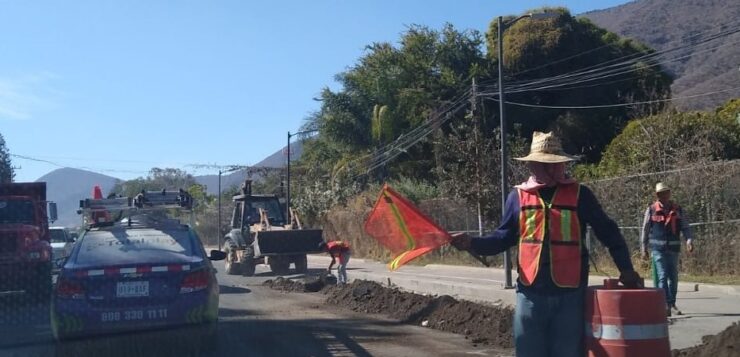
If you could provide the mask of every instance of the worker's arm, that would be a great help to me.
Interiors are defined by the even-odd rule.
[[[693,233],[691,228],[689,224],[689,219],[684,210],[681,207],[679,213],[681,218],[680,223],[680,229],[682,233],[686,240],[686,244],[688,252],[690,253],[694,251],[693,240]]]
[[[578,213],[579,217],[592,227],[597,238],[602,244],[608,248],[614,262],[620,272],[630,271],[634,271],[628,248],[622,235],[616,223],[605,213],[592,191],[587,186],[581,186],[578,207]]]
[[[680,211],[679,213],[681,218],[680,223],[680,228],[681,232],[687,241],[692,241],[694,237],[693,238],[693,233],[691,228],[689,224],[689,218],[684,209],[680,207]]]
[[[651,223],[651,209],[652,208],[648,207],[645,212],[640,237],[641,251],[644,255],[648,250],[648,243],[650,231]]]
[[[509,195],[507,199],[504,218],[502,223],[496,230],[489,234],[482,237],[472,238],[470,244],[470,251],[480,255],[486,256],[499,254],[516,245],[518,241],[519,200],[517,191],[513,190]]]

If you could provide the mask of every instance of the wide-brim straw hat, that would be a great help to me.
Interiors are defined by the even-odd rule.
[[[530,151],[530,152],[526,157],[516,158],[514,160],[547,163],[561,163],[579,160],[579,156],[570,155],[564,152],[560,140],[551,132],[545,133],[534,131]]]
[[[655,192],[657,193],[669,191],[671,190],[670,187],[662,182],[658,182],[655,187]]]

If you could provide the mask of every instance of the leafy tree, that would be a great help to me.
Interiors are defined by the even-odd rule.
[[[0,183],[9,183],[13,181],[15,175],[13,167],[11,161],[9,152],[2,134],[0,134]]]
[[[113,188],[111,192],[118,195],[133,197],[143,190],[152,191],[165,189],[170,190],[181,189],[190,189],[194,186],[198,185],[192,175],[180,169],[170,168],[152,168],[147,177],[141,177],[131,180],[118,182]]]
[[[451,101],[456,96],[467,89],[471,75],[478,73],[486,61],[482,51],[483,40],[481,35],[474,31],[459,31],[447,24],[442,30],[438,31],[421,26],[412,26],[403,34],[398,47],[388,43],[376,43],[367,47],[367,52],[352,68],[336,77],[343,84],[343,90],[336,92],[326,89],[321,94],[322,105],[320,110],[309,118],[307,128],[320,129],[316,143],[306,146],[302,163],[311,168],[323,168],[322,172],[313,172],[321,176],[328,175],[339,169],[347,170],[346,162],[359,156],[370,155],[376,145],[386,143],[421,124],[440,106]],[[391,166],[390,171],[399,176],[409,172],[413,177],[424,176],[422,172],[428,173],[435,163],[429,158],[430,142],[425,142],[403,155],[403,159]]]
[[[595,174],[608,177],[633,173],[661,171],[706,161],[735,159],[740,158],[740,125],[730,113],[740,111],[737,107],[739,101],[735,100],[714,112],[668,112],[632,121],[626,127],[608,146]]]
[[[505,30],[503,42],[506,82],[511,83],[518,81],[552,77],[587,68],[596,68],[604,63],[611,64],[654,52],[645,46],[629,39],[624,39],[593,24],[587,19],[574,17],[565,8],[546,8],[538,11],[558,12],[560,17],[544,20],[523,19]],[[604,148],[622,129],[631,118],[643,114],[653,114],[663,109],[661,104],[627,107],[580,109],[554,109],[526,108],[509,105],[507,109],[508,116],[513,122],[521,124],[525,137],[535,130],[546,131],[555,130],[561,133],[566,150],[584,155],[587,162],[597,162]],[[624,69],[634,71],[562,87],[546,88],[519,93],[509,93],[507,101],[553,106],[587,106],[597,104],[618,104],[665,98],[670,95],[671,77],[652,62],[639,61],[630,68]],[[492,21],[487,34],[488,56],[492,62],[497,63],[497,21]]]

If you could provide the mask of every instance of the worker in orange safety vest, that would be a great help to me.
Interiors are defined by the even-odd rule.
[[[347,272],[347,267],[350,257],[350,245],[344,241],[331,241],[320,243],[319,248],[324,251],[329,253],[332,259],[332,260],[327,270],[329,273],[338,259],[339,263],[337,267],[338,275],[337,279],[339,284],[344,284],[348,283]]]
[[[534,132],[529,156],[516,159],[528,163],[531,175],[527,181],[517,186],[509,195],[506,202],[503,221],[497,230],[487,236],[473,238],[464,233],[453,235],[452,244],[459,249],[483,255],[496,255],[518,244],[518,260],[517,299],[513,324],[516,353],[517,357],[583,357],[584,315],[585,288],[588,282],[588,251],[583,243],[587,224],[592,227],[597,237],[608,249],[621,274],[620,279],[626,287],[641,287],[641,277],[634,271],[628,248],[615,222],[606,215],[591,190],[565,175],[566,163],[577,159],[563,152],[559,139],[551,133]]]

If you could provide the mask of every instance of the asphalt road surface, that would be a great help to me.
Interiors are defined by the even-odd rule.
[[[282,293],[260,286],[263,281],[273,277],[266,267],[260,266],[255,277],[228,276],[222,273],[224,265],[216,264],[219,271],[218,278],[221,289],[218,335],[216,341],[201,339],[195,330],[187,328],[142,332],[77,340],[58,344],[52,341],[49,326],[49,306],[12,303],[6,299],[0,300],[0,356],[94,356],[98,357],[179,356],[428,356],[510,356],[513,352],[482,346],[475,346],[462,336],[414,326],[404,325],[380,316],[372,316],[340,310],[325,304],[323,294]]]

